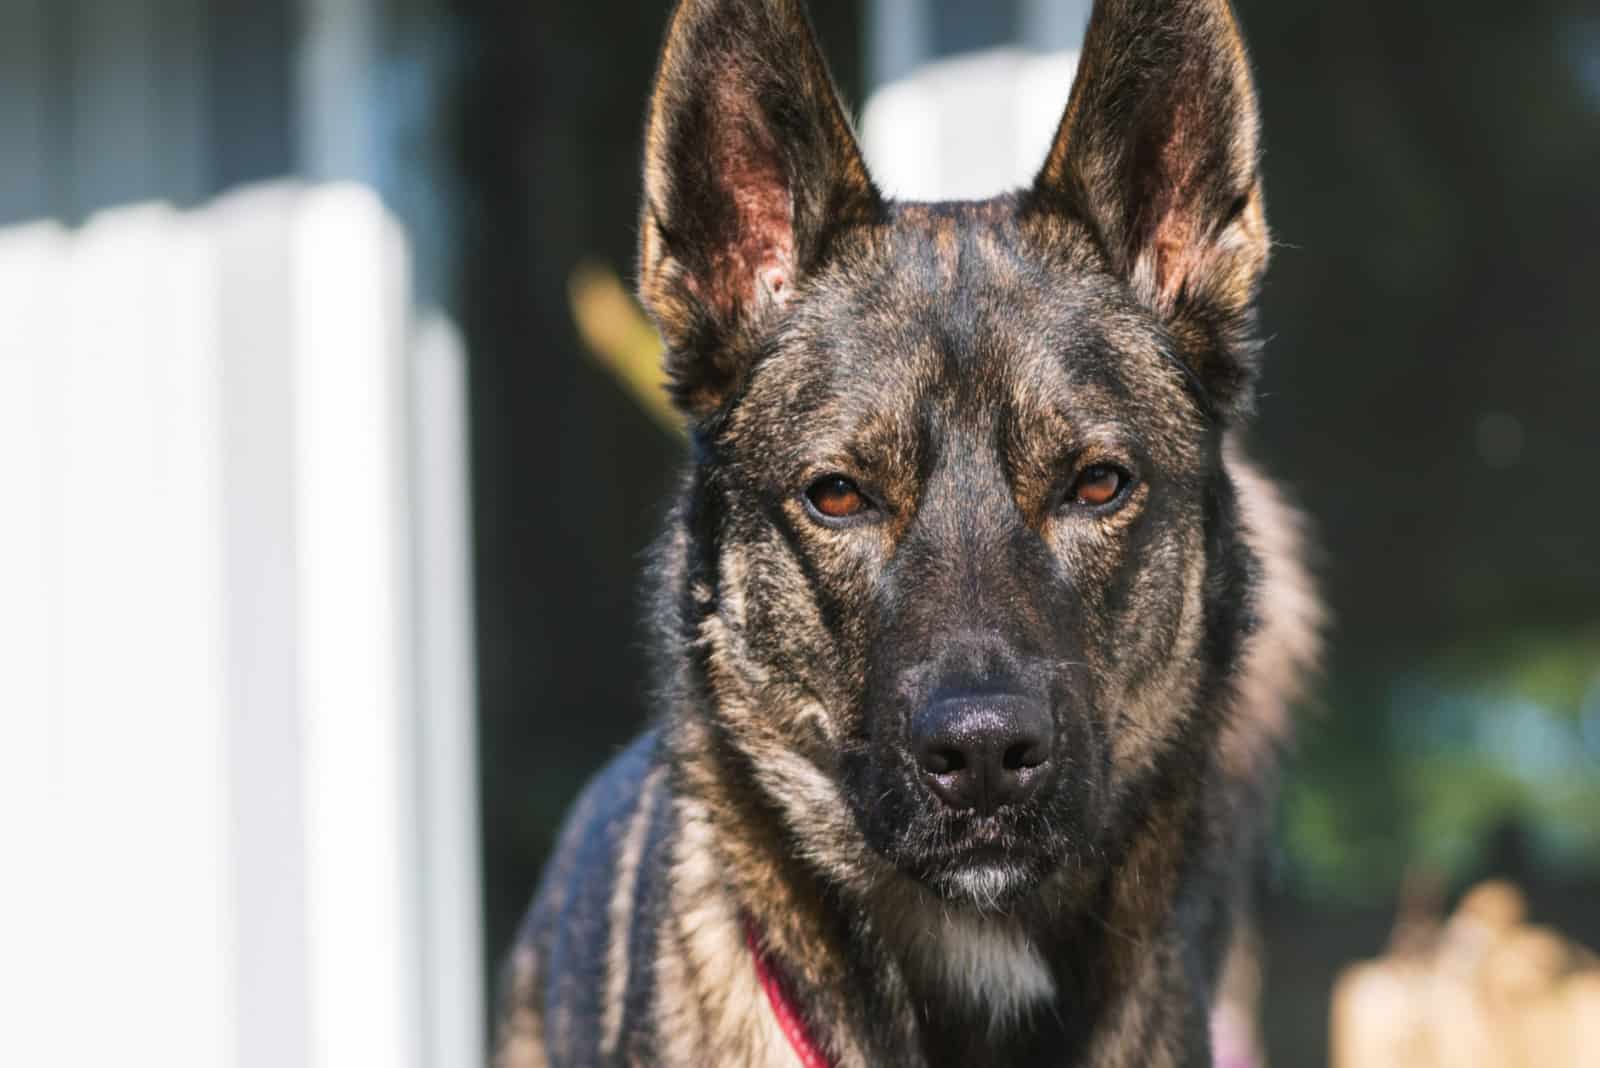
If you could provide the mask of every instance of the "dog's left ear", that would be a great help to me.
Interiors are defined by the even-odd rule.
[[[1229,0],[1096,0],[1067,111],[1029,201],[1033,210],[1087,217],[1113,267],[1174,334],[1214,404],[1224,416],[1245,412],[1251,404],[1255,369],[1254,302],[1269,250],[1259,169],[1259,118],[1246,50]]]
[[[825,258],[830,242],[845,228],[877,217],[881,205],[799,0],[680,0],[668,30],[649,112],[640,241],[640,295],[661,329],[666,346],[666,368],[674,401],[693,419],[718,410],[739,382],[758,343],[808,274]]]

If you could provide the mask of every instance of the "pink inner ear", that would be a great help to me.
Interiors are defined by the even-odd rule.
[[[1210,146],[1204,130],[1209,118],[1197,109],[1195,102],[1181,97],[1173,100],[1161,97],[1157,114],[1146,118],[1150,129],[1159,132],[1159,142],[1142,156],[1148,169],[1143,180],[1145,229],[1135,228],[1135,237],[1144,243],[1145,268],[1152,276],[1157,303],[1169,309],[1181,293],[1197,259],[1204,257],[1206,236],[1197,214],[1201,210]],[[1182,77],[1203,78],[1204,72],[1188,63]]]
[[[759,310],[768,301],[783,303],[792,291],[794,250],[793,200],[781,154],[770,133],[753,112],[753,102],[730,83],[723,88],[715,114],[721,116],[712,145],[714,178],[731,202],[724,247],[711,255],[707,294],[730,320]]]
[[[755,311],[768,299],[782,303],[791,289],[794,246],[792,219],[792,201],[785,179],[775,157],[763,154],[754,146],[747,146],[745,151],[728,160],[721,177],[732,195],[734,213],[733,246],[718,270],[732,273],[716,284],[731,302],[724,310],[737,315],[740,308]]]

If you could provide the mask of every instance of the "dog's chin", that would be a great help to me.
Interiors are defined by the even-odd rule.
[[[980,862],[966,865],[948,867],[925,875],[922,881],[948,904],[987,912],[1008,910],[1037,887],[1038,879],[1023,867],[1003,862]]]
[[[945,903],[956,908],[964,907],[986,912],[1009,911],[1035,891],[1042,881],[1039,866],[1022,858],[987,852],[917,865],[911,874]]]

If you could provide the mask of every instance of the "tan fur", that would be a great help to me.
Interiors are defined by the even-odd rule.
[[[1284,500],[1281,491],[1246,459],[1237,441],[1231,441],[1227,453],[1230,470],[1239,487],[1248,536],[1263,565],[1258,604],[1259,628],[1251,640],[1237,690],[1238,709],[1222,741],[1223,764],[1230,777],[1252,780],[1271,767],[1278,751],[1291,739],[1293,709],[1318,671],[1326,612],[1307,566],[1306,519]]]
[[[776,1068],[793,1068],[799,1063],[790,1044],[777,1024],[758,981],[737,907],[728,897],[723,875],[724,858],[707,811],[696,802],[679,802],[676,815],[681,832],[673,856],[673,920],[663,927],[660,951],[660,1033],[670,1039],[664,1060],[673,1064],[734,1064]]]
[[[1178,947],[1160,927],[1178,875],[1167,859],[1178,852],[1187,805],[1173,800],[1157,811],[1117,880],[1111,911],[1099,918],[1111,935],[1118,966],[1108,974],[1119,976],[1124,985],[1111,1019],[1101,1028],[1083,1063],[1098,1068],[1168,1068],[1185,1063],[1190,1052],[1178,1044],[1178,1033],[1166,1023],[1169,1017],[1184,1010],[1184,1001],[1170,989]]]
[[[608,1056],[616,1051],[622,1031],[624,999],[630,966],[628,941],[631,931],[631,915],[635,905],[635,890],[647,835],[657,804],[663,803],[660,790],[665,774],[665,768],[658,768],[646,778],[642,791],[643,801],[633,815],[619,848],[615,881],[609,906],[610,934],[607,957],[607,986],[602,1026],[601,1051]]]
[[[547,1063],[542,1008],[538,996],[538,962],[533,950],[521,945],[513,954],[508,970],[505,1000],[508,1010],[503,1016],[494,1061],[495,1068],[546,1068]]]

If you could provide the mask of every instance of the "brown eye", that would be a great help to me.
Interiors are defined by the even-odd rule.
[[[815,511],[827,519],[846,519],[865,513],[872,505],[853,482],[843,476],[831,475],[818,480],[807,489],[806,496]]]
[[[1112,465],[1098,464],[1084,469],[1077,478],[1068,497],[1075,504],[1087,507],[1099,507],[1111,503],[1123,493],[1128,481],[1126,473]]]

